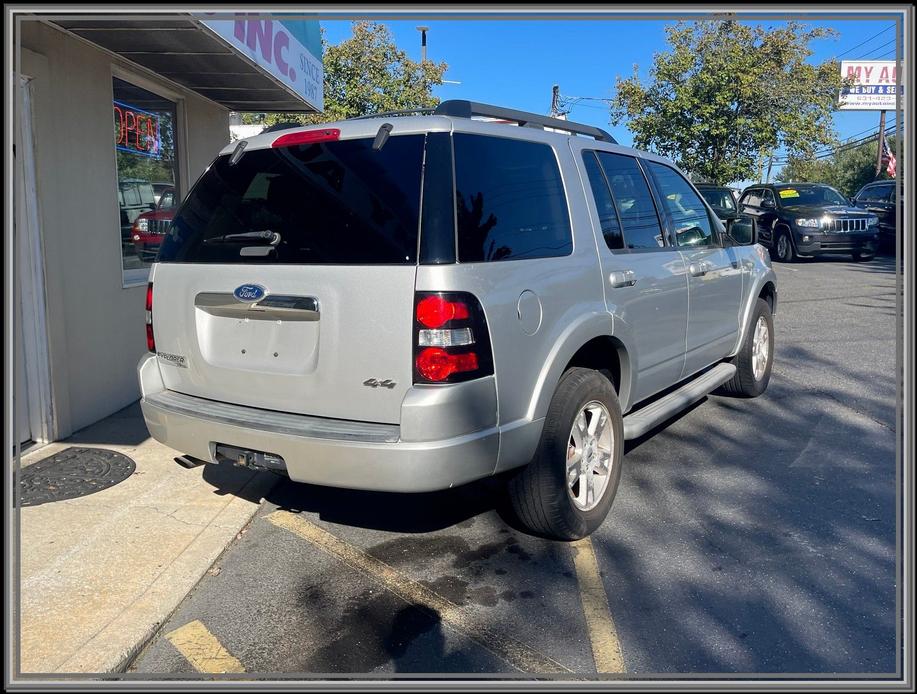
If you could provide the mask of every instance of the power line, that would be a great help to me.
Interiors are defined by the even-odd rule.
[[[892,24],[859,44],[835,56],[835,58],[839,58],[847,54],[868,43],[879,36],[895,27]]]
[[[836,146],[828,146],[816,149],[814,153],[816,155],[830,154],[834,152],[855,147],[878,136],[878,130],[874,130],[870,129],[849,137],[842,143]],[[854,139],[866,132],[871,133],[860,139]],[[895,126],[891,125],[886,129],[886,133],[892,130]]]
[[[878,130],[874,130],[867,136],[856,140],[850,139],[846,142],[836,147],[830,147],[826,149],[816,150],[813,158],[822,158],[849,149],[857,147],[869,142],[877,137],[879,133]],[[893,123],[885,129],[885,134],[894,134],[895,126]],[[790,157],[787,156],[780,159],[781,162],[789,161]]]
[[[865,54],[856,60],[870,59],[875,56],[875,52],[885,52],[888,46],[896,45],[897,38],[893,38],[893,39],[881,45],[867,50]]]
[[[877,129],[869,135],[856,141],[848,142],[835,148],[820,152],[816,152],[811,158],[816,160],[825,158],[835,156],[839,153],[870,143],[878,138],[879,132]],[[890,125],[884,132],[886,136],[896,134],[896,129],[895,125]],[[778,160],[775,159],[774,163],[782,165],[791,161],[792,157],[785,157]]]
[[[564,108],[570,108],[583,107],[601,110],[605,111],[609,110],[607,106],[601,106],[592,104],[578,103],[564,103]]]

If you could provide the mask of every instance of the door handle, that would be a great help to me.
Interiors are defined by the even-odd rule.
[[[689,265],[688,269],[691,276],[697,277],[706,275],[709,270],[710,270],[710,266],[705,262],[701,262],[699,263],[693,263]]]
[[[635,285],[637,281],[635,271],[631,270],[625,270],[623,271],[617,271],[609,273],[609,281],[612,287],[617,288],[626,287]]]

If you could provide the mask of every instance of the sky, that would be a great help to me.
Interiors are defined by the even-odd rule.
[[[635,19],[618,15],[600,19],[513,19],[489,20],[425,17],[404,20],[376,19],[390,28],[398,46],[414,60],[420,60],[420,25],[427,25],[427,59],[449,63],[445,79],[455,82],[437,86],[433,92],[441,99],[464,99],[546,114],[550,109],[552,85],[559,84],[561,96],[590,98],[576,102],[567,118],[607,129],[620,144],[632,145],[632,136],[625,124],[610,126],[606,105],[597,99],[613,97],[616,76],[629,77],[637,64],[641,78],[646,79],[655,52],[666,50],[664,27],[675,20]],[[851,19],[806,22],[811,25],[834,28],[838,36],[813,42],[810,61],[819,62],[834,57],[845,59],[894,59],[895,22],[851,13]],[[835,126],[840,140],[868,134],[878,129],[878,111],[845,111],[834,114]],[[321,18],[328,42],[337,43],[351,36],[351,20]],[[894,113],[887,113],[888,122],[894,122]],[[775,27],[783,22],[761,22]],[[772,179],[780,168],[775,165]]]

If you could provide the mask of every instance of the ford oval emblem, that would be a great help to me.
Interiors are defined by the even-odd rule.
[[[255,302],[261,299],[265,296],[266,290],[263,286],[255,284],[243,284],[234,290],[233,295],[238,301],[248,303]]]

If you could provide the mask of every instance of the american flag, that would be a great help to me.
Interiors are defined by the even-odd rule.
[[[886,166],[886,170],[889,176],[896,177],[896,159],[893,153],[891,151],[887,139],[883,138],[883,146],[882,163]]]

